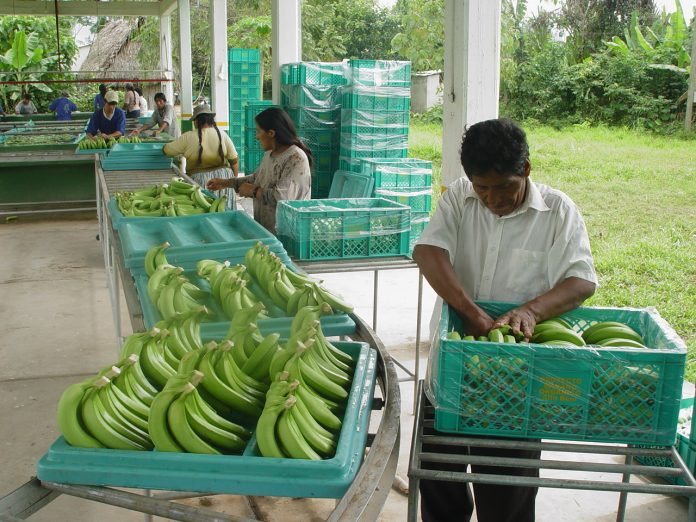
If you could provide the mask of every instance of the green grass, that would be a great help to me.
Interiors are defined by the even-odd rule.
[[[564,191],[572,198],[582,211],[588,230],[600,282],[598,292],[585,304],[593,306],[655,307],[685,341],[689,349],[688,378],[692,383],[696,375],[696,140],[679,137],[667,137],[620,129],[573,127],[560,130],[540,126],[527,128],[533,179]],[[411,126],[410,156],[433,160],[435,193],[439,194],[441,154],[441,126],[416,124]]]

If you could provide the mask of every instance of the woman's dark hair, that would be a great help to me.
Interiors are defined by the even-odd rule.
[[[308,159],[310,167],[313,165],[313,158],[311,150],[300,140],[297,134],[296,128],[292,120],[284,110],[276,107],[271,107],[256,115],[255,120],[261,129],[267,132],[271,130],[275,130],[275,138],[278,143],[282,145],[295,145],[304,151]]]
[[[139,87],[135,87],[134,89],[138,94],[138,95],[142,97],[143,96],[143,92],[141,88]]]
[[[135,89],[133,84],[129,82],[125,84],[125,90],[128,91],[134,91]]]
[[[105,95],[107,91],[107,86],[103,83],[99,85],[99,91],[102,96],[104,96]]]
[[[525,164],[529,157],[529,151],[525,133],[516,123],[508,119],[494,119],[477,123],[467,128],[463,137],[461,148],[461,163],[468,179],[471,180],[473,176],[483,175],[492,170],[504,175],[509,174],[524,175]]]
[[[197,126],[199,142],[199,146],[198,161],[201,162],[203,149],[202,144],[202,126],[207,125],[214,127],[217,133],[219,140],[219,144],[218,153],[224,165],[225,161],[225,156],[222,145],[222,140],[220,131],[216,124],[214,114],[204,113],[198,115],[195,119]]]

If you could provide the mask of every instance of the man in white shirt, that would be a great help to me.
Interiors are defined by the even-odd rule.
[[[134,130],[131,134],[136,136],[150,128],[154,128],[153,135],[155,137],[162,132],[166,132],[175,138],[179,138],[180,134],[178,123],[174,109],[172,105],[168,103],[164,94],[160,92],[155,94],[154,98],[156,107],[149,122]]]
[[[451,184],[441,198],[436,212],[415,247],[413,257],[433,289],[461,317],[466,335],[480,336],[503,324],[510,324],[514,333],[530,338],[537,323],[577,307],[594,293],[597,282],[586,229],[578,209],[569,197],[557,190],[533,182],[529,176],[531,169],[525,132],[510,120],[489,120],[472,125],[466,132],[462,141],[461,160],[466,176]],[[478,522],[533,522],[536,488],[474,484]],[[473,501],[467,484],[441,481],[421,481],[422,517],[424,522],[467,521],[473,511]],[[492,318],[476,304],[476,299],[522,303],[499,318]],[[460,451],[472,454],[527,458],[540,458],[538,452],[463,447]],[[538,470],[526,468],[488,468],[484,472],[525,476],[538,476]],[[443,464],[442,470],[466,471],[466,465]],[[427,451],[447,452],[446,448],[438,447]]]

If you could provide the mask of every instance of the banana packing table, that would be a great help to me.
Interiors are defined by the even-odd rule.
[[[523,439],[508,439],[447,435],[434,431],[435,411],[424,392],[422,379],[417,386],[416,414],[413,430],[408,471],[409,481],[408,522],[417,522],[418,516],[419,482],[423,479],[456,482],[495,484],[511,486],[529,486],[598,491],[620,492],[616,521],[623,522],[628,492],[688,497],[688,522],[696,522],[696,481],[675,446],[648,448],[614,444],[605,444],[543,440],[539,442],[528,441]],[[575,478],[517,477],[487,473],[441,471],[432,466],[438,463],[452,463],[488,466],[517,467],[557,471],[614,474],[621,480],[594,480],[582,477]],[[511,458],[428,452],[422,450],[424,444],[446,445],[453,448],[465,446],[548,451],[563,455],[564,460]],[[661,477],[681,478],[686,485],[674,485],[663,483],[642,483],[630,482],[631,475],[642,475],[650,478]],[[646,466],[634,464],[634,457],[654,457],[672,459],[674,467]],[[624,458],[624,463],[617,463],[615,458],[611,463],[599,462],[575,461],[577,454]]]
[[[399,452],[400,430],[400,397],[396,370],[388,353],[376,334],[358,316],[351,316],[356,324],[356,332],[350,336],[355,340],[366,342],[377,352],[377,385],[372,407],[371,426],[377,426],[376,432],[367,434],[367,445],[370,449],[352,482],[327,519],[333,522],[372,521],[377,519],[389,493],[396,471]],[[137,494],[110,487],[71,485],[53,482],[43,482],[34,478],[0,500],[0,521],[22,520],[39,510],[62,493],[93,501],[121,507],[146,514],[146,520],[151,520],[151,515],[166,517],[173,520],[202,522],[225,521],[253,521],[257,519],[220,513],[204,508],[178,504],[171,500],[210,495],[205,492],[166,492]],[[146,327],[133,280],[125,266],[118,233],[111,228],[111,219],[105,204],[113,193],[167,180],[179,173],[172,170],[140,172],[136,171],[104,172],[96,164],[96,177],[99,211],[99,236],[102,242],[117,330],[120,338],[120,281],[133,331],[142,331]],[[247,508],[258,518],[253,509],[253,502],[245,496]]]
[[[344,259],[317,261],[299,261],[293,258],[293,263],[309,274],[334,273],[346,273],[368,271],[373,271],[373,307],[372,330],[377,332],[379,283],[379,272],[383,270],[412,269],[419,269],[414,260],[407,256],[395,256],[393,257],[381,257],[357,259]],[[423,274],[418,270],[417,312],[414,363],[414,370],[412,371],[396,359],[392,358],[393,362],[406,373],[406,377],[400,377],[398,382],[414,382],[414,414],[417,396],[415,384],[418,382],[420,370],[419,355],[421,332],[422,302],[423,294]]]

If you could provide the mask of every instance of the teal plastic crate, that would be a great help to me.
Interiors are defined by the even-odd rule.
[[[374,180],[372,177],[364,175],[360,173],[354,173],[347,171],[339,171],[335,172],[332,181],[328,197],[332,199],[337,198],[360,198],[371,197],[373,188]]]
[[[359,150],[370,151],[376,149],[380,150],[387,149],[399,149],[408,150],[408,134],[402,134],[373,133],[367,134],[355,134],[341,133],[340,144],[341,147],[348,150]]]
[[[253,173],[259,166],[266,152],[261,149],[255,149],[245,148],[244,153],[244,172],[248,175]]]
[[[338,85],[309,85],[292,84],[281,86],[281,92],[283,104],[289,107],[295,107],[320,108],[331,109],[340,107],[341,103],[341,92]]]
[[[260,60],[252,61],[238,61],[230,60],[228,63],[228,69],[230,77],[240,75],[255,76],[257,81],[260,81],[261,65]]]
[[[348,87],[343,89],[341,100],[342,110],[351,109],[361,111],[390,112],[408,112],[410,109],[410,91],[406,89],[390,87],[375,88],[361,87]]]
[[[387,112],[383,111],[373,111],[341,108],[341,128],[342,132],[357,133],[364,133],[368,128],[380,129],[381,132],[390,132],[403,133],[403,129],[408,129],[410,118],[410,113],[406,111]]]
[[[414,247],[423,231],[427,226],[430,220],[430,216],[429,212],[412,212],[411,217],[411,229],[409,243],[409,251],[412,252]]]
[[[298,130],[298,136],[311,148],[317,147],[324,148],[338,148],[340,144],[340,131],[338,128],[314,129],[309,129],[303,128]]]
[[[267,245],[279,245],[278,239],[244,211],[231,211],[227,212],[202,214],[187,217],[195,218],[182,220],[177,217],[166,217],[142,220],[129,220],[120,227],[119,234],[126,267],[142,267],[146,253],[152,247],[168,241],[171,246],[165,251],[169,261],[178,264],[181,260],[193,257],[203,259],[207,252],[213,249],[223,250],[236,247],[245,246],[244,252],[253,246],[255,242],[260,241]]]
[[[410,222],[410,211],[408,207],[377,198],[355,198],[353,199],[336,199],[293,201],[282,201],[277,204],[277,235],[291,256],[301,260],[336,259],[394,256],[408,254]]]
[[[358,173],[361,172],[361,159],[356,158],[352,158],[344,156],[339,156],[339,168],[342,170],[354,172]]]
[[[341,109],[329,109],[307,108],[286,108],[285,110],[299,129],[311,129],[320,130],[328,128],[338,128],[340,124]]]
[[[595,321],[617,321],[628,325],[640,334],[649,348],[556,347],[536,344],[505,344],[448,340],[445,335],[453,329],[463,332],[460,318],[445,305],[442,312],[428,393],[430,401],[436,406],[435,427],[438,431],[477,435],[657,445],[674,445],[686,355],[686,345],[654,309],[608,308],[581,307],[561,315],[580,333]],[[513,303],[481,302],[480,306],[494,318],[515,307]]]
[[[230,100],[238,100],[244,102],[252,100],[255,101],[260,100],[261,94],[260,81],[259,83],[246,85],[229,85]]]
[[[332,172],[312,172],[311,179],[311,199],[326,199],[329,195],[334,173]]]
[[[236,48],[228,48],[228,60],[232,62],[260,62],[261,56],[260,49]]]
[[[250,74],[238,73],[236,74],[230,73],[228,81],[228,85],[230,88],[230,92],[233,94],[231,87],[260,87],[261,83],[261,76],[258,74]]]
[[[344,75],[344,66],[342,62],[295,62],[281,65],[281,84],[288,84],[317,85],[345,85],[348,81]]]
[[[356,367],[334,458],[318,461],[261,457],[253,435],[242,455],[204,455],[200,454],[77,448],[68,445],[61,436],[40,460],[37,466],[39,480],[76,484],[176,491],[199,491],[242,495],[329,498],[341,498],[352,483],[363,461],[366,444],[375,385],[377,362],[376,352],[364,343],[335,341],[335,345],[354,358]]]
[[[408,154],[408,150],[406,146],[390,148],[357,148],[345,147],[341,146],[339,153],[339,158],[348,158],[358,160],[366,158],[405,158]],[[357,161],[355,169],[347,169],[356,172],[360,172],[360,161]]]
[[[364,59],[352,59],[348,61],[350,80],[352,84],[367,86],[393,86],[410,87],[411,83],[411,61],[405,61],[374,60]]]
[[[432,162],[425,160],[410,158],[385,158],[381,159],[365,159],[361,160],[361,172],[367,175],[371,175],[375,181],[375,188],[399,188],[422,187],[432,186]]]
[[[425,187],[395,188],[387,188],[383,187],[374,189],[374,196],[386,199],[409,206],[413,212],[430,212],[432,205],[432,185]]]
[[[332,175],[338,168],[338,153],[331,149],[328,150],[314,147],[310,147],[313,157],[313,164],[311,169],[313,173],[328,173]]]

